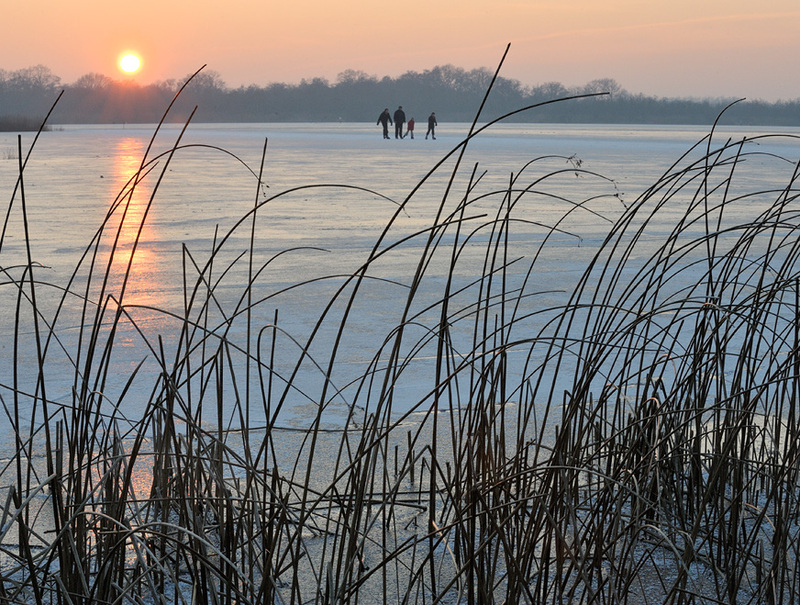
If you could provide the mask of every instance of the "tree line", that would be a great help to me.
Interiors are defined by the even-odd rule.
[[[284,122],[375,121],[383,108],[402,105],[420,119],[433,111],[445,122],[471,122],[494,75],[486,68],[467,70],[447,64],[420,72],[409,71],[397,77],[377,77],[358,70],[345,70],[332,82],[322,78],[304,79],[298,84],[275,83],[228,88],[219,72],[203,70],[188,83],[170,114],[170,121],[183,122],[196,107],[196,122]],[[49,68],[39,65],[14,71],[0,70],[0,118],[43,119],[61,93],[50,120],[53,124],[96,123],[155,123],[188,78],[166,80],[147,85],[117,80],[92,72],[65,86]],[[612,79],[598,79],[570,89],[557,81],[528,86],[514,79],[499,77],[495,82],[482,116],[487,120],[524,107],[566,97],[608,92],[603,96],[552,103],[514,115],[512,122],[564,123],[711,124],[734,99],[663,98],[630,93]],[[800,99],[772,103],[758,100],[743,100],[725,113],[724,124],[800,126]]]

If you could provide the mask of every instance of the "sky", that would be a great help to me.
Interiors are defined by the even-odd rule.
[[[599,78],[613,78],[628,92],[661,97],[744,98],[770,101],[800,99],[800,75],[796,66],[800,53],[800,0],[449,0],[405,0],[381,3],[372,0],[93,0],[4,0],[0,25],[0,69],[10,71],[43,64],[68,85],[87,73],[100,73],[116,79],[132,78],[142,84],[186,77],[202,66],[217,73],[228,87],[290,83],[321,76],[335,83],[338,74],[351,68],[380,78],[450,64],[466,69],[496,68],[508,43],[511,47],[500,74],[531,86],[552,81],[575,87]],[[123,74],[116,65],[121,54],[129,49],[138,53],[144,64],[133,76]]]

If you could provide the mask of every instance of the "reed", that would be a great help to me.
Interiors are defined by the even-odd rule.
[[[0,116],[0,132],[36,132],[42,129],[51,131],[51,127],[47,125],[42,125],[41,119],[27,116],[10,115]]]
[[[717,143],[713,130],[632,203],[623,205],[609,180],[585,170],[572,158],[538,157],[513,172],[506,187],[485,191],[478,167],[463,168],[462,153],[479,132],[478,116],[470,134],[401,202],[360,267],[345,276],[329,276],[330,294],[309,335],[297,340],[268,307],[274,294],[264,274],[275,258],[262,259],[255,246],[257,225],[269,220],[270,203],[297,192],[265,193],[261,169],[254,169],[254,208],[214,241],[207,259],[185,250],[183,313],[159,309],[180,327],[170,339],[140,327],[127,291],[136,242],[121,280],[114,280],[112,266],[120,261],[119,232],[137,188],[152,184],[142,226],[165,174],[185,148],[181,132],[168,152],[151,157],[148,149],[136,174],[119,194],[67,283],[48,283],[28,248],[23,264],[2,263],[2,286],[15,294],[11,383],[2,385],[2,404],[15,434],[15,450],[2,469],[0,600],[10,603],[699,603],[788,603],[800,598],[798,555],[798,394],[800,390],[800,290],[796,163],[786,183],[748,189],[747,166],[786,160],[758,152],[758,138]],[[405,298],[379,341],[365,343],[368,368],[340,383],[340,352],[369,283],[402,286]],[[587,253],[586,267],[573,290],[557,293],[538,273],[554,242],[574,237],[571,220],[585,217],[608,223],[607,236]],[[112,361],[122,325],[138,329],[160,371],[152,380],[137,365],[109,401]],[[432,223],[410,234],[394,230],[407,205],[445,165],[450,166]],[[536,198],[566,207],[560,219],[540,223],[541,238],[532,254],[519,256],[514,227],[531,220],[522,209]],[[411,241],[420,244],[414,270],[400,285],[379,273],[380,262]],[[69,402],[51,398],[51,358],[58,352],[70,360],[73,376]],[[26,221],[25,155],[19,143],[19,182],[7,212]],[[299,400],[313,403],[307,429],[283,426],[282,413]],[[415,361],[424,356],[426,380],[413,401],[401,400]],[[124,402],[137,395],[147,402],[139,417],[123,416]],[[580,174],[575,198],[565,198],[556,184]],[[65,324],[78,305],[78,336]],[[656,219],[672,229],[653,234]],[[233,240],[251,242],[242,255]]]

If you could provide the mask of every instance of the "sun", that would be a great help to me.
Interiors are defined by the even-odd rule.
[[[132,74],[138,71],[141,67],[142,62],[139,56],[134,53],[126,53],[119,59],[119,66],[122,71],[129,74]]]

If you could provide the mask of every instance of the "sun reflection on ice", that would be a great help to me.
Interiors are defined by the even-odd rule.
[[[135,137],[121,137],[113,152],[113,183],[117,194],[113,215],[106,228],[106,237],[109,244],[109,253],[113,250],[110,275],[116,293],[123,298],[124,305],[152,305],[157,303],[159,286],[157,280],[157,258],[155,240],[157,234],[148,216],[152,190],[145,170],[140,173],[142,157],[146,148],[146,141]]]

